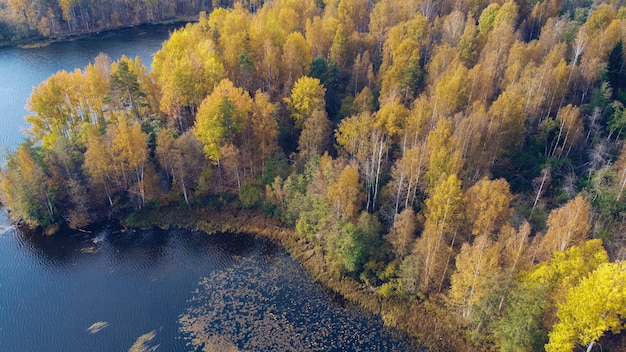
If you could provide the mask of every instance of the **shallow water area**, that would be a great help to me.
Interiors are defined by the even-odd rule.
[[[108,224],[91,232],[60,233],[52,237],[23,233],[11,227],[2,209],[0,223],[5,230],[0,237],[0,351],[123,351],[128,350],[161,351],[198,351],[205,347],[249,351],[297,350],[302,351],[410,351],[408,343],[383,325],[380,318],[364,313],[356,307],[347,307],[310,278],[300,265],[281,249],[269,241],[249,235],[222,234],[210,236],[200,232],[152,230],[123,230]]]

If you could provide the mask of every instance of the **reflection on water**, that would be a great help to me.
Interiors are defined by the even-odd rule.
[[[294,350],[302,351],[353,350],[409,350],[407,344],[382,327],[380,319],[366,315],[353,308],[345,308],[310,279],[299,265],[283,251],[267,241],[250,236],[225,234],[212,236],[197,232],[152,230],[143,231],[121,230],[112,226],[105,226],[90,233],[62,233],[53,237],[36,236],[12,230],[5,231],[0,239],[0,351],[194,351],[203,349],[219,351]],[[0,210],[0,227],[10,228],[4,212]]]

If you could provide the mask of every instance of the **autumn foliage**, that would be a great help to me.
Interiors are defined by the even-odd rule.
[[[544,349],[556,351],[616,342],[624,323],[624,287],[626,151],[623,141],[626,124],[626,74],[625,69],[626,9],[613,0],[586,8],[587,1],[523,1],[279,0],[270,2],[236,1],[233,5],[213,0],[214,10],[175,32],[154,57],[151,71],[137,59],[122,58],[114,62],[102,54],[85,68],[55,74],[35,88],[28,104],[29,139],[9,156],[0,176],[1,198],[15,220],[33,226],[65,225],[74,228],[143,209],[182,208],[256,209],[295,229],[293,239],[310,247],[323,273],[347,286],[365,289],[371,299],[398,308],[383,318],[430,342],[398,318],[410,311],[428,311],[447,316],[439,330],[461,331],[467,344],[451,348],[518,351]],[[82,16],[67,11],[66,25],[77,25]]]

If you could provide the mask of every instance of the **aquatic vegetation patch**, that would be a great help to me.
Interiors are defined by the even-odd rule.
[[[365,315],[354,307],[345,307],[329,298],[320,286],[311,281],[305,272],[293,259],[286,255],[277,255],[269,258],[243,258],[240,264],[202,279],[195,291],[189,307],[179,320],[181,330],[186,337],[190,346],[204,351],[219,350],[266,351],[325,351],[329,350],[406,351],[412,350],[408,344],[393,335],[377,317]]]
[[[135,342],[128,351],[130,352],[153,352],[158,349],[159,345],[151,345],[156,336],[155,330],[151,331],[151,332],[144,334],[137,338]]]
[[[109,326],[109,323],[105,321],[99,321],[94,323],[86,329],[92,334],[93,334],[97,333],[103,329]]]

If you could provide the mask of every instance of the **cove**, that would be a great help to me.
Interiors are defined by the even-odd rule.
[[[182,230],[121,230],[109,224],[89,232],[60,233],[52,237],[25,234],[12,227],[3,209],[0,219],[0,351],[127,351],[134,347],[144,351],[186,351],[217,350],[274,351],[408,351],[412,348],[405,340],[383,325],[381,319],[346,303],[311,280],[303,268],[284,251],[267,240],[249,235],[221,234],[212,235]]]

